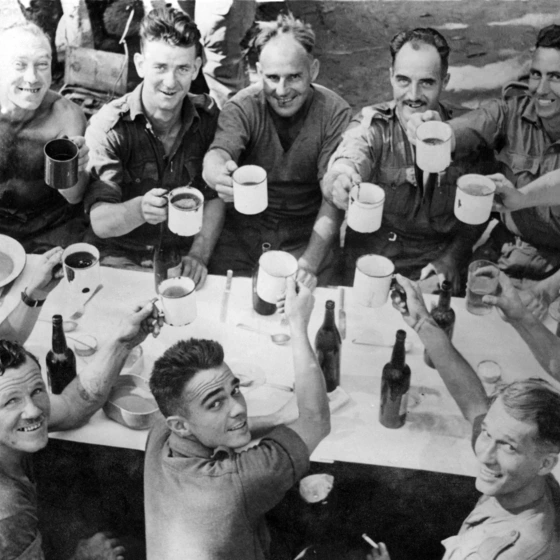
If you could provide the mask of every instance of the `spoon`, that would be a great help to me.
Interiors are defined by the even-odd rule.
[[[76,330],[78,326],[78,322],[71,320],[64,320],[63,323],[63,331],[66,332],[71,332]],[[39,318],[38,321],[43,322],[52,323],[51,319],[41,318]]]
[[[283,333],[270,334],[266,332],[242,323],[238,323],[236,326],[243,329],[261,334],[267,336],[269,336],[273,343],[279,345],[283,345],[288,343],[291,339],[290,335]]]

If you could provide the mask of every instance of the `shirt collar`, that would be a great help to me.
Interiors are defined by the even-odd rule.
[[[534,98],[530,98],[529,102],[526,105],[522,112],[521,117],[526,120],[537,126],[542,127],[542,125],[536,111]]]
[[[206,459],[215,458],[220,454],[225,453],[231,456],[232,450],[224,446],[220,446],[213,450],[196,441],[186,438],[182,438],[172,431],[169,438],[169,447],[175,456],[176,455],[187,457],[197,457]]]
[[[396,100],[391,100],[385,104],[385,108],[382,108],[386,113],[387,118],[397,118],[396,109]],[[446,121],[452,118],[453,112],[451,108],[441,103],[438,103],[438,111],[443,120]]]

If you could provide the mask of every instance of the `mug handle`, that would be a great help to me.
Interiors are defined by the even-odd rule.
[[[394,275],[391,280],[390,291],[390,295],[393,302],[395,305],[404,304],[404,310],[403,315],[409,315],[409,310],[407,304],[407,298],[406,293],[404,289],[398,282]]]

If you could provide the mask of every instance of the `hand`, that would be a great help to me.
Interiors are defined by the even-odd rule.
[[[149,191],[142,197],[141,208],[142,215],[145,221],[150,224],[155,225],[164,221],[167,219],[168,209],[167,210],[168,199],[164,196],[167,192],[167,189],[155,188]]]
[[[366,558],[368,560],[390,560],[390,557],[387,548],[385,544],[380,542],[379,544],[379,549],[372,549],[372,552],[367,555]]]
[[[44,300],[50,292],[57,286],[63,276],[62,267],[62,259],[63,249],[60,247],[55,247],[42,255],[39,264],[35,269],[27,287],[26,292],[29,297],[35,300]]]
[[[182,276],[190,277],[195,283],[197,291],[204,285],[208,272],[206,266],[200,257],[191,255],[182,258],[183,265]]]
[[[232,174],[238,167],[236,163],[232,160],[226,161],[224,172],[220,173],[216,179],[216,187],[215,189],[219,196],[224,202],[229,203],[233,202],[233,185]]]
[[[125,548],[119,544],[118,539],[114,538],[108,533],[99,532],[88,539],[83,539],[79,541],[72,560],[124,560]]]
[[[522,302],[517,291],[506,274],[500,271],[499,276],[499,282],[501,289],[500,295],[483,295],[482,302],[493,305],[497,307],[500,315],[504,321],[508,322],[515,321],[519,321],[526,317],[529,312],[527,308]],[[481,267],[481,272],[485,269]]]
[[[278,307],[280,312],[285,312],[291,329],[300,328],[306,331],[309,324],[310,317],[314,306],[314,297],[308,287],[302,284],[298,284],[291,276],[287,280],[286,292],[285,299],[279,303]]]
[[[158,336],[163,325],[164,321],[153,301],[148,301],[135,307],[134,312],[122,319],[117,330],[117,339],[126,346],[131,349],[140,344],[145,340],[148,334],[152,333],[154,338]]]
[[[403,316],[404,321],[415,330],[419,327],[420,323],[429,318],[430,315],[425,305],[421,291],[418,284],[397,273],[396,279],[405,291],[407,297],[406,302],[393,300],[393,305]]]
[[[538,319],[542,321],[545,317],[548,311],[548,308],[551,302],[547,292],[542,292],[535,286],[530,288],[522,290],[518,290],[518,296],[525,307]]]
[[[432,110],[429,110],[422,113],[415,113],[410,116],[407,122],[406,127],[406,132],[410,142],[414,145],[416,145],[416,131],[419,126],[425,122],[434,121],[442,121],[440,114],[436,111]]]
[[[342,210],[346,210],[349,205],[349,194],[352,187],[362,182],[362,177],[357,173],[341,172],[332,179],[332,201],[335,206]],[[337,173],[335,169],[332,173]]]
[[[317,285],[317,276],[312,272],[306,269],[307,268],[299,267],[296,276],[296,280],[298,283],[307,286],[313,292]]]
[[[450,281],[452,288],[452,294],[458,294],[461,290],[461,278],[458,265],[455,260],[449,257],[442,257],[427,265],[423,268],[420,274],[420,280],[424,280],[432,274],[436,274],[440,287],[444,280]]]
[[[67,138],[76,144],[79,150],[78,155],[78,169],[79,173],[86,171],[87,165],[89,161],[89,149],[85,141],[85,138],[81,136],[75,136]]]
[[[498,211],[514,211],[525,207],[525,204],[527,196],[522,192],[517,190],[513,184],[502,174],[499,173],[487,176],[496,184],[496,189],[493,204],[493,210]]]

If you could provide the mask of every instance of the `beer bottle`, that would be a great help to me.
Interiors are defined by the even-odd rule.
[[[271,303],[264,300],[258,295],[257,290],[257,285],[259,269],[259,263],[257,263],[252,278],[252,284],[253,306],[254,310],[261,315],[271,315],[275,313],[277,309],[276,303]],[[262,243],[262,254],[270,250],[271,246],[270,243]]]
[[[431,316],[440,328],[444,330],[450,340],[453,334],[455,319],[456,319],[454,310],[450,307],[451,301],[451,284],[447,281],[443,281],[441,285],[439,300],[436,306],[433,307],[431,311]],[[435,367],[426,349],[424,351],[424,360],[427,365],[432,368]]]
[[[393,350],[391,361],[384,366],[382,374],[380,415],[379,418],[381,424],[388,428],[399,428],[404,425],[406,418],[408,394],[410,383],[411,370],[405,362],[405,346],[406,332],[403,330],[398,330],[396,334],[396,341]]]
[[[158,288],[160,283],[169,278],[177,277],[181,276],[182,268],[182,258],[178,243],[175,238],[178,236],[168,231],[166,222],[161,222],[160,227],[160,233],[157,244],[154,251],[154,269],[156,293],[159,293]]]
[[[331,300],[327,300],[325,308],[325,315],[323,324],[317,332],[315,339],[315,349],[318,361],[326,381],[326,389],[329,393],[335,390],[338,386],[340,382],[341,342],[341,337],[335,323],[334,315],[335,303]]]
[[[46,362],[47,372],[51,388],[52,394],[60,394],[69,383],[73,380],[76,375],[76,359],[73,351],[68,347],[63,329],[63,321],[61,315],[55,314],[52,318],[53,327],[52,342],[52,348],[48,353],[46,357]]]

